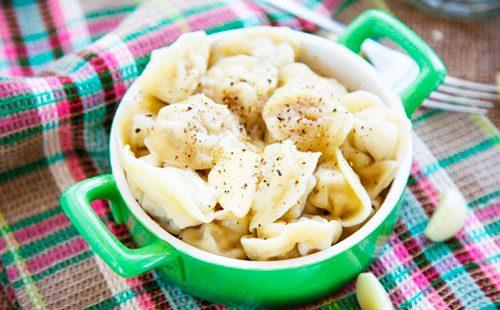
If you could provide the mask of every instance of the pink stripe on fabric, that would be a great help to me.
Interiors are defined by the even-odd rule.
[[[75,181],[83,180],[87,177],[76,155],[73,154],[74,147],[72,137],[72,129],[70,123],[61,123],[59,126],[59,143],[61,147],[62,152],[69,155],[66,156],[66,163],[72,176]],[[56,103],[59,119],[63,119],[68,118],[71,116],[69,107],[71,103],[68,99],[64,98]],[[57,83],[54,79],[53,84],[59,84],[59,88],[64,89],[61,81],[57,80]]]
[[[269,25],[270,23],[261,6],[260,6],[252,1],[242,2],[244,1],[237,1],[231,4],[231,8],[238,17],[239,19],[252,18],[257,18],[260,24],[265,25]]]
[[[51,11],[52,21],[57,28],[56,33],[60,47],[64,53],[68,53],[72,51],[72,46],[71,37],[67,27],[67,22],[59,5],[59,1],[48,1],[48,5]]]
[[[6,274],[9,280],[12,282],[18,279],[19,277],[19,272],[15,265],[10,265],[5,268],[5,270]]]
[[[462,251],[454,252],[456,259],[463,265],[470,263],[471,261],[476,262],[482,262],[476,264],[486,278],[494,287],[497,292],[500,291],[499,275],[495,272],[490,271],[495,269],[486,258],[496,255],[498,250],[494,244],[489,245],[493,251],[490,255],[486,255],[481,248],[481,244],[473,243],[468,235],[468,231],[472,230],[475,227],[481,227],[482,223],[478,221],[475,216],[470,216],[463,230],[454,237],[461,243]]]
[[[100,36],[105,34],[111,30],[118,26],[122,19],[118,18],[107,18],[105,19],[101,19],[88,21],[88,23],[86,26],[88,30],[88,32],[92,34],[92,36]]]
[[[14,231],[14,235],[19,243],[23,243],[32,242],[40,238],[42,238],[55,232],[62,229],[66,228],[71,225],[69,221],[65,215],[61,213],[50,218],[44,220],[40,222],[26,227],[16,231]]]
[[[74,148],[72,140],[71,129],[71,124],[59,124],[60,142],[61,147],[62,145],[62,151],[69,153],[66,157],[66,163],[75,181],[79,181],[84,179],[87,177],[83,168],[80,164],[79,160],[76,155],[72,154]]]
[[[136,298],[139,304],[142,309],[155,309],[155,305],[149,293],[148,292],[144,292],[136,295]],[[139,276],[134,278],[128,279],[126,281],[128,285],[132,288],[137,291],[142,290],[144,290],[144,286],[142,285],[142,281]]]
[[[227,7],[220,8],[208,11],[205,13],[190,17],[186,21],[187,23],[192,30],[203,30],[211,27],[215,25],[219,25],[223,23],[228,21],[233,20],[237,17],[234,11]]]
[[[98,51],[99,58],[101,58],[104,62],[104,63],[111,75],[113,82],[114,93],[116,97],[120,98],[124,95],[127,89],[127,85],[125,83],[122,78],[121,72],[117,69],[121,67],[112,52]]]
[[[441,306],[442,307],[446,307],[445,303],[438,294],[436,290],[432,286],[426,277],[423,273],[419,268],[415,268],[412,270],[407,270],[412,280],[423,293],[432,304]],[[395,239],[393,244],[394,252],[398,258],[399,262],[406,266],[408,262],[413,262],[413,258],[403,243],[399,239]],[[416,265],[415,263],[412,264]]]
[[[16,114],[11,114],[10,116],[4,117],[0,119],[0,134],[20,132],[25,130],[36,126],[40,124],[40,119],[37,110],[30,110],[26,111]]]
[[[0,238],[0,255],[1,255],[5,252],[6,248],[6,242],[5,238],[1,237],[3,238]]]
[[[4,288],[7,297],[10,301],[14,301],[16,298],[16,294],[14,289],[12,285],[10,284],[5,287]]]
[[[500,213],[500,204],[495,203],[488,206],[483,207],[483,208],[478,210],[474,210],[474,216],[483,224],[488,221],[493,221],[498,220],[497,218]]]
[[[150,53],[154,49],[166,46],[171,43],[175,41],[182,33],[178,26],[179,25],[172,24],[163,28],[145,35],[141,36],[136,39],[132,41],[127,43],[130,47],[130,51],[135,59],[139,58]]]
[[[422,207],[429,217],[430,216],[435,206],[439,205],[439,193],[435,187],[434,187],[429,178],[426,177],[422,172],[418,163],[414,161],[412,164],[411,173],[417,181],[415,185],[421,190],[423,194],[432,206],[428,204],[422,204]]]
[[[100,217],[104,217],[107,213],[109,209],[104,201],[100,200],[96,200],[91,203],[91,205],[95,213]]]
[[[15,45],[11,43],[11,38],[12,34],[10,32],[10,27],[8,24],[6,15],[5,8],[0,7],[0,38],[3,43],[3,47],[4,51],[3,55],[5,55],[7,60],[9,63],[9,69],[10,73],[14,76],[23,76],[23,70],[16,65],[19,57],[16,50]]]
[[[33,274],[40,272],[49,268],[58,262],[63,261],[80,254],[85,251],[89,250],[89,246],[82,237],[78,237],[58,246],[53,247],[46,251],[42,253],[37,255],[30,259],[26,261],[26,265],[28,269]]]

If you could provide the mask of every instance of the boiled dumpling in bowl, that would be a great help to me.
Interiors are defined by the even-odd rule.
[[[258,182],[260,174],[260,163],[261,155],[244,148],[242,149],[236,149],[225,153],[208,174],[208,183],[215,191],[217,199],[223,210],[231,213],[240,218],[245,217],[248,213],[254,201]]]
[[[315,251],[323,250],[329,247],[338,240],[342,232],[342,228],[339,221],[333,220],[327,220],[317,215],[312,217],[302,217],[297,221],[289,223],[283,222],[268,223],[257,228],[257,238],[249,236],[241,238],[241,243],[248,257],[253,260],[263,260],[278,259],[286,255],[297,247],[298,253],[303,256]]]
[[[191,170],[172,167],[157,167],[160,165],[153,156],[147,156],[143,159],[136,158],[130,150],[130,146],[125,146],[122,152],[122,164],[133,196],[148,213],[161,220],[168,230],[174,234],[185,228],[211,222],[214,218],[216,199],[213,189],[195,172]]]
[[[167,103],[174,103],[184,100],[189,96],[197,89],[200,79],[205,73],[208,65],[208,61],[210,45],[207,36],[203,31],[188,33],[182,35],[170,46],[153,51],[150,60],[139,79],[141,87],[145,92],[154,96]]]
[[[124,122],[122,163],[133,196],[146,212],[165,229],[185,242],[205,251],[231,258],[257,260],[275,260],[292,259],[326,249],[359,229],[383,203],[389,186],[395,177],[409,133],[409,121],[387,108],[377,96],[365,91],[348,92],[335,78],[322,76],[300,61],[300,44],[283,28],[258,27],[241,36],[235,36],[210,43],[204,33],[195,33],[181,36],[177,42],[155,52],[140,79],[136,105],[130,109]]]
[[[182,102],[168,105],[161,109],[152,130],[145,140],[145,144],[150,152],[168,165],[182,168],[201,169],[208,169],[213,167],[225,151],[232,148],[239,148],[245,146],[246,134],[236,118],[225,105],[215,103],[203,94],[199,94],[190,97]]]
[[[331,155],[334,148],[340,146],[345,140],[353,125],[353,117],[339,101],[337,97],[344,93],[345,89],[339,89],[336,95],[336,84],[324,78],[317,75],[304,65],[300,64],[292,64],[282,69],[288,74],[280,78],[284,84],[274,92],[265,105],[262,113],[271,141],[283,141],[290,138],[300,151],[320,151],[326,157]],[[304,78],[292,78],[292,72],[303,74]]]
[[[290,139],[283,142],[267,145],[262,153],[261,172],[261,178],[256,191],[254,202],[252,208],[253,215],[249,225],[251,230],[263,225],[274,222],[284,215],[292,208],[302,203],[304,195],[307,196],[312,188],[308,187],[309,180],[313,173],[320,155],[320,153],[305,152],[299,152]]]
[[[313,175],[316,177],[316,185],[308,199],[308,203],[313,207],[327,210],[331,217],[340,219],[342,226],[349,227],[360,224],[368,218],[372,211],[370,198],[366,190],[361,183],[358,177],[344,157],[340,149],[335,148],[335,161],[326,162],[320,165]]]
[[[136,151],[145,147],[144,140],[153,128],[156,117],[160,109],[165,106],[165,103],[151,95],[142,92],[137,95],[136,100],[137,103],[134,108],[129,110],[125,119],[126,121],[123,127],[124,132],[122,134],[125,144],[129,144],[132,150]]]
[[[240,243],[240,239],[243,235],[215,222],[201,225],[200,227],[192,228],[187,228],[180,233],[179,238],[185,242],[208,252],[232,258],[245,259],[246,255]]]
[[[290,29],[286,28],[272,27],[267,27],[255,27],[247,32],[244,36],[236,36],[217,42],[212,46],[210,54],[210,64],[212,65],[224,58],[236,55],[248,55],[253,56],[262,61],[266,61],[279,68],[294,62],[299,52],[300,42],[293,36],[289,33]]]
[[[201,91],[216,102],[227,105],[232,112],[239,116],[240,120],[250,134],[257,138],[263,135],[265,128],[261,115],[262,109],[265,102],[276,88],[278,80],[278,69],[270,63],[266,62],[254,57],[243,55],[225,57],[211,67],[201,81]]]
[[[367,91],[355,91],[341,97],[341,103],[355,117],[352,135],[352,145],[357,149],[370,155],[375,161],[388,160],[397,160],[398,153],[405,141],[404,136],[409,128],[409,124],[408,120],[402,118],[385,106],[379,97]]]
[[[355,171],[360,177],[362,184],[367,190],[372,200],[376,201],[383,190],[388,187],[396,175],[399,165],[398,161],[401,156],[401,150],[404,149],[410,126],[408,120],[401,117],[386,107],[378,96],[366,91],[356,91],[342,97],[341,102],[355,117],[353,129],[345,143],[341,147],[346,158],[352,165]]]

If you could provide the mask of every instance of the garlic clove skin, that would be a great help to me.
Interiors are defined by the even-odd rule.
[[[370,272],[366,273],[362,273],[357,277],[356,286],[356,297],[360,306],[362,310],[389,310],[394,309],[391,301],[387,293],[382,285],[378,280],[373,273]]]
[[[442,191],[439,204],[432,215],[428,224],[424,231],[424,235],[429,239],[435,242],[445,241],[455,236],[464,226],[467,215],[467,205],[465,200],[461,193],[457,190],[452,188],[447,188]]]

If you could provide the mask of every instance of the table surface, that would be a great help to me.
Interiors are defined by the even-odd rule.
[[[428,14],[401,0],[386,0],[386,4],[389,10],[423,37],[436,52],[440,54],[448,69],[448,75],[469,80],[490,83],[495,83],[496,74],[500,74],[500,58],[498,54],[500,50],[500,15],[484,20],[459,21],[442,18]],[[368,6],[381,2],[373,1],[361,1],[342,12],[340,19],[347,22]],[[500,109],[498,105],[489,112],[488,116],[498,128],[500,124]]]

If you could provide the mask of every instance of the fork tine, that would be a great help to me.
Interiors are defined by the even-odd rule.
[[[487,110],[482,108],[472,107],[457,105],[446,103],[435,101],[431,99],[428,99],[424,101],[422,105],[425,107],[435,109],[454,112],[469,113],[484,115],[489,111]]]
[[[491,84],[482,83],[474,82],[456,78],[455,77],[447,76],[445,79],[445,84],[451,85],[457,87],[464,88],[468,88],[472,90],[487,92],[491,92],[497,94],[499,93],[499,88],[497,85]]]
[[[439,91],[450,94],[451,95],[457,95],[463,97],[482,99],[497,100],[498,96],[492,93],[480,91],[468,90],[454,87],[446,84],[441,84],[443,85],[439,86],[438,91]]]
[[[431,93],[430,98],[433,99],[447,103],[458,105],[462,105],[474,107],[486,108],[490,108],[494,106],[494,103],[487,101],[476,99],[468,98],[464,98],[450,95],[438,92],[435,92]]]

